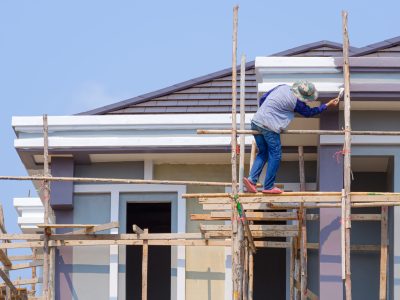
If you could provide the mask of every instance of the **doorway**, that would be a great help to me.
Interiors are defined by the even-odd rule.
[[[150,233],[171,233],[171,203],[134,203],[127,203],[127,214],[126,223],[127,233],[132,233],[132,225],[136,224],[143,229],[148,228]],[[171,246],[149,246],[148,263],[148,300],[170,299],[171,291]],[[126,299],[141,300],[142,262],[142,246],[126,246]]]

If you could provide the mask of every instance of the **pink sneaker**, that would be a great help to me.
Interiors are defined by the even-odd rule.
[[[276,187],[272,187],[274,188],[267,190],[263,190],[262,193],[267,194],[281,194],[283,191],[280,189]]]
[[[245,178],[243,178],[243,182],[246,188],[247,192],[252,193],[257,193],[257,190],[256,185],[253,184],[249,179]]]

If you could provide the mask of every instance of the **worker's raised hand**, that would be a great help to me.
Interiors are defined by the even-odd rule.
[[[339,104],[340,98],[338,97],[333,99],[332,99],[326,104],[328,108],[329,107],[335,107]]]

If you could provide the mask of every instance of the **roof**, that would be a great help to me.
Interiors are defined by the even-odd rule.
[[[227,113],[231,112],[231,68],[221,70],[158,90],[115,103],[77,114],[78,115],[130,114],[195,113]],[[316,42],[310,43],[270,55],[272,56],[341,56],[342,44],[324,40]],[[246,113],[256,112],[257,107],[257,94],[255,74],[254,70],[255,64],[253,61],[246,63]],[[350,47],[350,55],[355,56],[360,56],[374,52],[395,45],[400,42],[400,37],[387,40],[361,48]]]
[[[395,47],[400,45],[400,36],[399,36],[379,42],[372,44],[366,46],[358,49],[354,54],[353,52],[353,56],[363,56],[378,52],[387,49]]]

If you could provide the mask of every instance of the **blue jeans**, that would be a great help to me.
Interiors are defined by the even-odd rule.
[[[261,134],[254,136],[258,149],[258,153],[256,157],[253,165],[248,179],[255,184],[256,184],[263,169],[266,163],[268,163],[264,185],[264,189],[269,189],[273,188],[276,178],[276,174],[279,168],[282,154],[281,145],[280,134],[268,130],[260,127],[253,123],[251,123],[251,129],[259,131]]]

